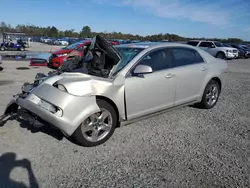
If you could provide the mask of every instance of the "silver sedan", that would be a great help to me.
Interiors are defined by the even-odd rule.
[[[105,40],[99,36],[96,36],[90,46],[94,54],[96,49],[102,55],[97,57],[100,59],[99,64],[91,63],[88,68],[88,73],[72,72],[53,76],[47,79],[34,89],[26,96],[16,96],[8,106],[5,112],[7,115],[11,110],[21,107],[28,111],[38,119],[48,122],[58,128],[67,136],[74,136],[79,143],[84,146],[95,146],[103,143],[111,137],[116,127],[148,116],[160,112],[184,105],[197,104],[206,109],[212,109],[216,104],[224,84],[224,77],[227,70],[227,63],[223,60],[215,58],[203,50],[187,45],[176,43],[145,43],[129,44],[113,47]]]

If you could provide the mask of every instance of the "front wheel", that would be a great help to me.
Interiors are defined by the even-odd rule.
[[[226,57],[224,53],[223,52],[219,52],[218,54],[217,52],[216,58],[225,59],[226,59]]]
[[[0,49],[2,51],[4,51],[6,49],[2,46]]]
[[[217,81],[213,80],[211,80],[207,85],[204,91],[201,103],[200,104],[202,108],[209,109],[213,108],[216,104],[219,98],[220,92],[220,87]]]
[[[24,51],[24,48],[22,47],[21,46],[20,51]]]
[[[90,147],[99,145],[105,142],[111,137],[114,132],[114,131],[118,124],[118,116],[116,112],[111,104],[103,100],[97,100],[97,104],[100,108],[100,112],[92,114],[86,119],[85,119],[77,129],[73,135],[76,140],[80,145]]]

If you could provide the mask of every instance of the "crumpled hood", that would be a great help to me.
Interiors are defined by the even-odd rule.
[[[113,84],[113,80],[105,78],[92,76],[86,74],[78,73],[63,73],[63,74],[51,77],[52,78],[50,78],[43,82],[52,85],[56,83],[57,84],[61,84],[67,89],[68,93],[78,96],[89,95],[93,95],[102,93],[105,89],[105,88],[109,87]]]

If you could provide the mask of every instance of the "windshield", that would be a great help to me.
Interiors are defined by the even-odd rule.
[[[218,42],[214,42],[214,43],[216,46],[217,47],[224,47],[222,43]]]
[[[223,44],[225,48],[226,47],[232,47],[228,44]]]
[[[125,67],[133,58],[143,50],[145,49],[143,48],[137,48],[121,47],[116,47],[117,50],[121,53],[122,57],[121,61],[116,65],[113,75],[115,75]]]
[[[78,42],[70,45],[62,49],[71,50],[72,50],[79,46],[79,45],[83,43],[82,41],[80,42]]]

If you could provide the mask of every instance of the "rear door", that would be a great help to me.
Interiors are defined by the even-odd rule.
[[[200,95],[201,88],[204,80],[207,74],[208,66],[208,65],[203,59],[197,51],[191,48],[183,47],[173,47],[175,48],[171,48],[175,61],[174,65],[173,66],[172,72],[175,76],[176,86],[176,90],[175,101],[174,105],[179,105],[187,103],[196,100]]]

